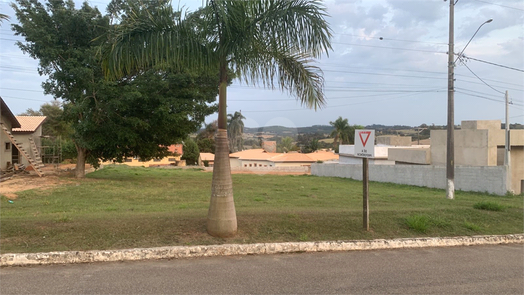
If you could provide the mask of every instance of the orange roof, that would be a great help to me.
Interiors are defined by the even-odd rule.
[[[181,144],[174,144],[170,146],[169,145],[168,149],[170,152],[175,153],[179,155],[183,155],[183,145]]]
[[[308,154],[298,153],[284,153],[269,159],[273,162],[302,162],[311,163],[316,161],[308,156]]]
[[[251,150],[246,150],[230,154],[231,159],[232,158],[238,158],[242,160],[268,160],[273,157],[279,155],[278,153],[268,153],[266,152],[262,149],[249,149]]]
[[[44,122],[46,118],[46,116],[16,116],[17,121],[20,123],[21,127],[19,128],[12,128],[13,133],[14,132],[35,132]]]
[[[200,153],[200,157],[202,161],[214,161],[214,159],[215,155],[211,153]]]
[[[339,155],[329,151],[317,151],[312,153],[306,154],[315,161],[320,161],[337,160],[339,159]]]

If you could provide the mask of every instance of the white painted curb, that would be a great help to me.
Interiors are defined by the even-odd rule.
[[[168,259],[217,256],[289,253],[298,252],[316,252],[389,249],[458,246],[488,245],[503,244],[524,243],[524,234],[514,234],[512,235],[477,236],[419,238],[410,238],[387,240],[383,239],[373,240],[338,241],[269,243],[247,244],[233,244],[198,246],[180,246],[115,250],[67,251],[63,252],[6,254],[0,255],[0,266],[19,266],[49,264],[57,264],[126,261],[161,259]]]

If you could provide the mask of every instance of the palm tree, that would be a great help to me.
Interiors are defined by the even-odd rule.
[[[330,121],[330,126],[331,124],[334,128],[335,129],[331,132],[331,136],[334,137],[334,143],[333,143],[335,150],[338,150],[338,142],[339,138],[344,144],[344,142],[349,143],[350,138],[349,130],[350,132],[350,127],[348,123],[348,119],[343,119],[340,115],[339,118],[334,121]]]
[[[235,152],[239,151],[243,149],[243,141],[242,134],[243,136],[244,125],[243,120],[246,118],[239,112],[235,112],[234,115],[228,114],[228,126],[227,130],[229,139],[230,151]]]
[[[331,29],[324,18],[328,16],[323,5],[318,0],[210,0],[208,5],[195,13],[184,18],[182,12],[173,12],[170,4],[166,2],[155,14],[138,12],[130,14],[128,19],[117,27],[112,46],[104,63],[104,67],[108,75],[115,77],[131,75],[136,71],[152,66],[164,67],[168,65],[196,69],[219,69],[219,94],[218,131],[216,137],[216,148],[210,205],[208,213],[207,228],[208,233],[214,236],[225,237],[234,235],[237,230],[237,223],[233,195],[227,133],[227,94],[228,70],[232,71],[237,78],[249,84],[260,84],[271,89],[276,86],[293,94],[307,107],[317,109],[325,104],[323,90],[324,82],[321,69],[308,63],[331,50]]]
[[[0,25],[3,21],[4,20],[9,20],[9,16],[4,14],[0,14]]]

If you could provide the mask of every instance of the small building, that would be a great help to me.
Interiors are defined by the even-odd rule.
[[[147,161],[141,160],[138,156],[133,157],[129,157],[125,158],[123,162],[119,163],[114,161],[103,162],[102,164],[106,165],[113,164],[124,164],[130,166],[142,166],[146,167],[163,166],[173,165],[180,166],[185,166],[185,160],[181,160],[181,156],[183,155],[183,144],[175,144],[168,147],[168,150],[174,155],[169,156],[159,159],[154,159]]]
[[[39,159],[42,151],[41,148],[42,128],[47,116],[15,116],[21,126],[17,128],[12,128],[12,134],[16,140],[20,147],[22,147],[31,159]],[[26,157],[22,156],[20,152],[16,149],[14,149],[12,155],[13,163],[23,164],[29,166],[30,164]]]
[[[16,147],[12,143],[9,135],[12,131],[12,128],[17,128],[22,127],[18,121],[2,98],[0,96],[0,128],[3,130],[0,130],[0,169],[5,170],[14,163],[12,161],[12,156],[13,150],[16,150]]]
[[[503,166],[505,155],[505,130],[501,128],[501,120],[476,120],[474,121],[462,121],[460,130],[454,130],[454,148],[455,152],[454,157],[456,166],[471,166],[475,167],[490,166]],[[524,180],[524,130],[520,130],[510,129],[510,164],[509,162],[511,189],[513,192],[518,194],[523,192]],[[446,165],[447,130],[431,130],[431,165]]]
[[[214,159],[215,155],[211,153],[200,153],[198,163],[199,166],[203,166],[212,167],[214,166]],[[204,164],[207,162],[207,165]]]
[[[339,156],[330,151],[318,151],[311,153],[307,153],[307,154],[295,152],[283,153],[272,153],[268,152],[263,149],[252,149],[250,150],[246,150],[239,152],[230,154],[230,162],[232,170],[241,170],[239,169],[250,170],[262,169],[271,170],[284,169],[287,167],[305,167],[309,169],[312,163],[315,163],[319,161],[329,161],[338,160]]]

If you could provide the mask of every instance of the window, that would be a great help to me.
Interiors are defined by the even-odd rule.
[[[11,149],[11,142],[5,142],[5,150],[8,151]]]
[[[244,167],[247,167],[247,164],[244,164]]]
[[[125,162],[132,162],[132,159],[128,158],[127,159],[126,157]]]
[[[249,167],[252,167],[252,164],[249,164]]]
[[[168,161],[171,162],[176,162],[176,158],[168,158]]]

